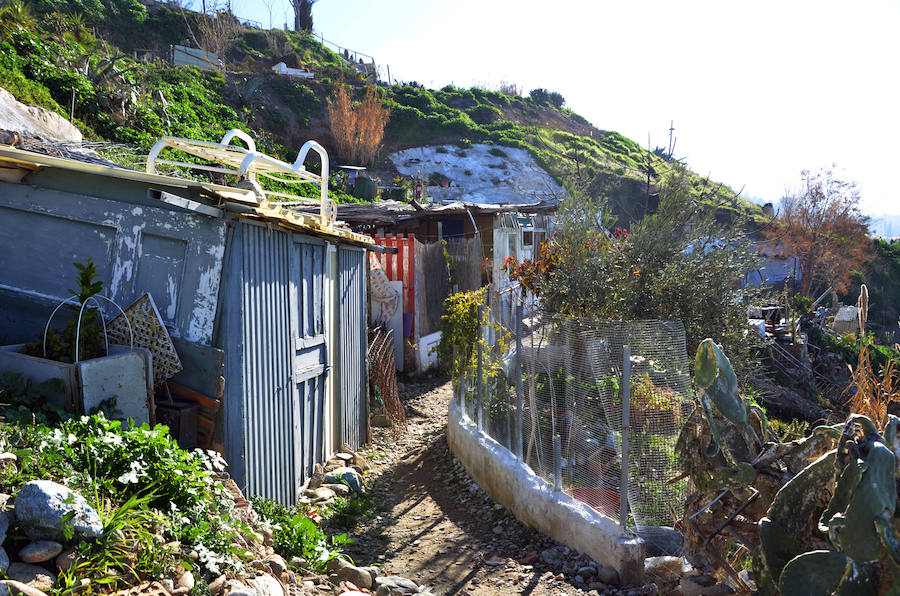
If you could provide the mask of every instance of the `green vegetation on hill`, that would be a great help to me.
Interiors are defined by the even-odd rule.
[[[616,132],[595,129],[581,117],[566,109],[560,109],[542,95],[524,97],[479,89],[462,89],[450,86],[434,91],[413,84],[388,88],[387,95],[393,103],[391,119],[387,132],[388,137],[394,144],[408,146],[451,141],[462,138],[477,142],[521,148],[529,151],[543,168],[560,181],[575,177],[586,183],[590,194],[606,193],[617,198],[613,205],[621,221],[639,220],[639,214],[630,212],[627,206],[645,197],[648,168],[653,185],[661,181],[661,176],[672,169],[672,163]],[[716,188],[727,200],[720,209],[758,214],[759,208],[740,198],[727,188]],[[708,194],[708,182],[692,172],[689,177],[689,190],[695,198],[701,199]]]
[[[215,141],[233,127],[253,133],[261,150],[291,162],[299,145],[308,138],[317,138],[332,152],[335,162],[345,157],[334,153],[324,106],[338,82],[351,83],[359,100],[364,84],[357,72],[342,58],[305,33],[260,30],[244,27],[228,14],[219,16],[232,39],[223,57],[229,66],[225,74],[171,66],[159,59],[147,62],[130,57],[133,50],[153,50],[157,56],[165,56],[170,44],[202,38],[201,15],[156,4],[145,6],[134,0],[37,0],[24,6],[24,16],[1,16],[5,38],[0,44],[0,84],[21,101],[47,108],[68,117],[74,93],[74,120],[87,138],[131,145],[135,150],[116,153],[118,162],[140,168],[142,156],[160,136],[169,135]],[[592,194],[609,194],[621,222],[639,218],[629,206],[646,201],[648,170],[652,185],[658,183],[672,164],[616,132],[599,130],[566,107],[562,95],[539,88],[526,97],[477,88],[463,89],[452,86],[433,91],[414,83],[380,88],[380,97],[391,105],[391,118],[385,134],[383,153],[411,146],[456,142],[464,145],[476,142],[524,149],[532,154],[540,166],[562,183],[576,179]],[[299,82],[272,73],[270,67],[276,60],[315,71],[317,80]],[[724,192],[730,199],[724,210],[759,211],[730,192]],[[692,173],[690,187],[700,201],[708,185]],[[352,200],[333,183],[335,200]],[[301,194],[316,196],[316,189],[308,185]],[[96,40],[87,27],[98,33]]]

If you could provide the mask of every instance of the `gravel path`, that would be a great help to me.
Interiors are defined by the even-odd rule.
[[[357,542],[347,549],[357,565],[382,565],[385,573],[407,577],[439,594],[499,595],[504,594],[553,595],[576,594],[657,594],[655,584],[640,588],[618,587],[601,583],[605,570],[593,562],[520,523],[486,495],[471,479],[462,466],[449,452],[445,432],[448,406],[452,391],[446,376],[401,382],[400,391],[408,419],[406,430],[373,429],[372,445],[366,453],[374,467],[369,474],[377,507],[352,533]]]

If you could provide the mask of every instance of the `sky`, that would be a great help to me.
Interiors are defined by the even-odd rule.
[[[759,201],[775,201],[799,186],[801,170],[835,167],[841,177],[858,182],[864,209],[871,215],[900,214],[900,201],[895,196],[894,150],[900,140],[898,108],[900,44],[900,0],[742,2],[730,1],[547,1],[465,0],[320,0],[313,6],[314,30],[329,41],[372,56],[394,80],[415,81],[436,89],[448,84],[496,89],[501,81],[518,84],[525,92],[540,86],[563,94],[569,107],[602,129],[614,130],[647,146],[667,146],[670,122],[674,122],[675,151],[694,171],[725,183]],[[267,0],[231,0],[237,14],[269,25]],[[288,0],[270,0],[274,26],[293,21]]]

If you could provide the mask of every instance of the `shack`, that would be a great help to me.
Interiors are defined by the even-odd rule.
[[[440,317],[444,300],[451,292],[475,290],[486,285],[494,285],[506,301],[495,306],[508,314],[511,302],[508,293],[519,285],[511,283],[502,266],[507,256],[519,261],[533,256],[552,231],[557,203],[551,200],[525,204],[493,204],[453,201],[446,203],[413,204],[399,201],[384,201],[368,204],[344,204],[338,206],[337,219],[358,232],[372,235],[376,244],[397,249],[398,255],[378,255],[378,264],[390,281],[402,284],[400,299],[401,314],[394,336],[405,338],[406,349],[397,348],[397,364],[421,369],[435,361],[430,349],[439,341]],[[299,213],[311,213],[311,206],[291,207]],[[449,271],[447,256],[453,264],[453,272]]]
[[[216,144],[164,138],[148,158],[148,172],[120,168],[97,159],[70,159],[0,145],[0,330],[0,342],[8,344],[34,339],[42,331],[50,310],[66,297],[73,284],[72,262],[92,259],[104,284],[104,293],[123,306],[149,291],[182,357],[181,384],[222,401],[214,432],[228,462],[231,477],[247,494],[272,498],[284,504],[294,504],[315,463],[327,460],[344,441],[355,448],[366,441],[367,421],[366,366],[366,251],[375,247],[370,238],[334,224],[334,205],[328,201],[325,183],[315,213],[300,215],[270,204],[255,178],[280,172],[303,182],[328,180],[328,155],[315,142],[306,143],[292,166],[256,152],[253,140],[234,130]],[[168,157],[179,151],[219,164],[208,167],[224,177],[236,175],[241,188],[188,180],[153,173],[158,163],[185,163]],[[303,163],[310,150],[320,154],[322,176],[307,172]],[[248,144],[246,149],[231,143],[236,138]]]

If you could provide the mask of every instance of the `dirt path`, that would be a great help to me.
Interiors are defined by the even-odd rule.
[[[367,453],[374,466],[368,477],[373,479],[372,492],[377,508],[352,532],[357,542],[347,550],[357,565],[381,564],[386,573],[407,577],[439,594],[499,595],[504,594],[553,595],[562,594],[613,594],[619,591],[599,582],[597,565],[523,525],[483,493],[449,452],[445,431],[451,385],[445,377],[402,383],[400,389],[408,419],[406,431],[396,434],[387,429],[373,429],[372,447]],[[656,593],[645,589],[621,591],[632,595]]]

